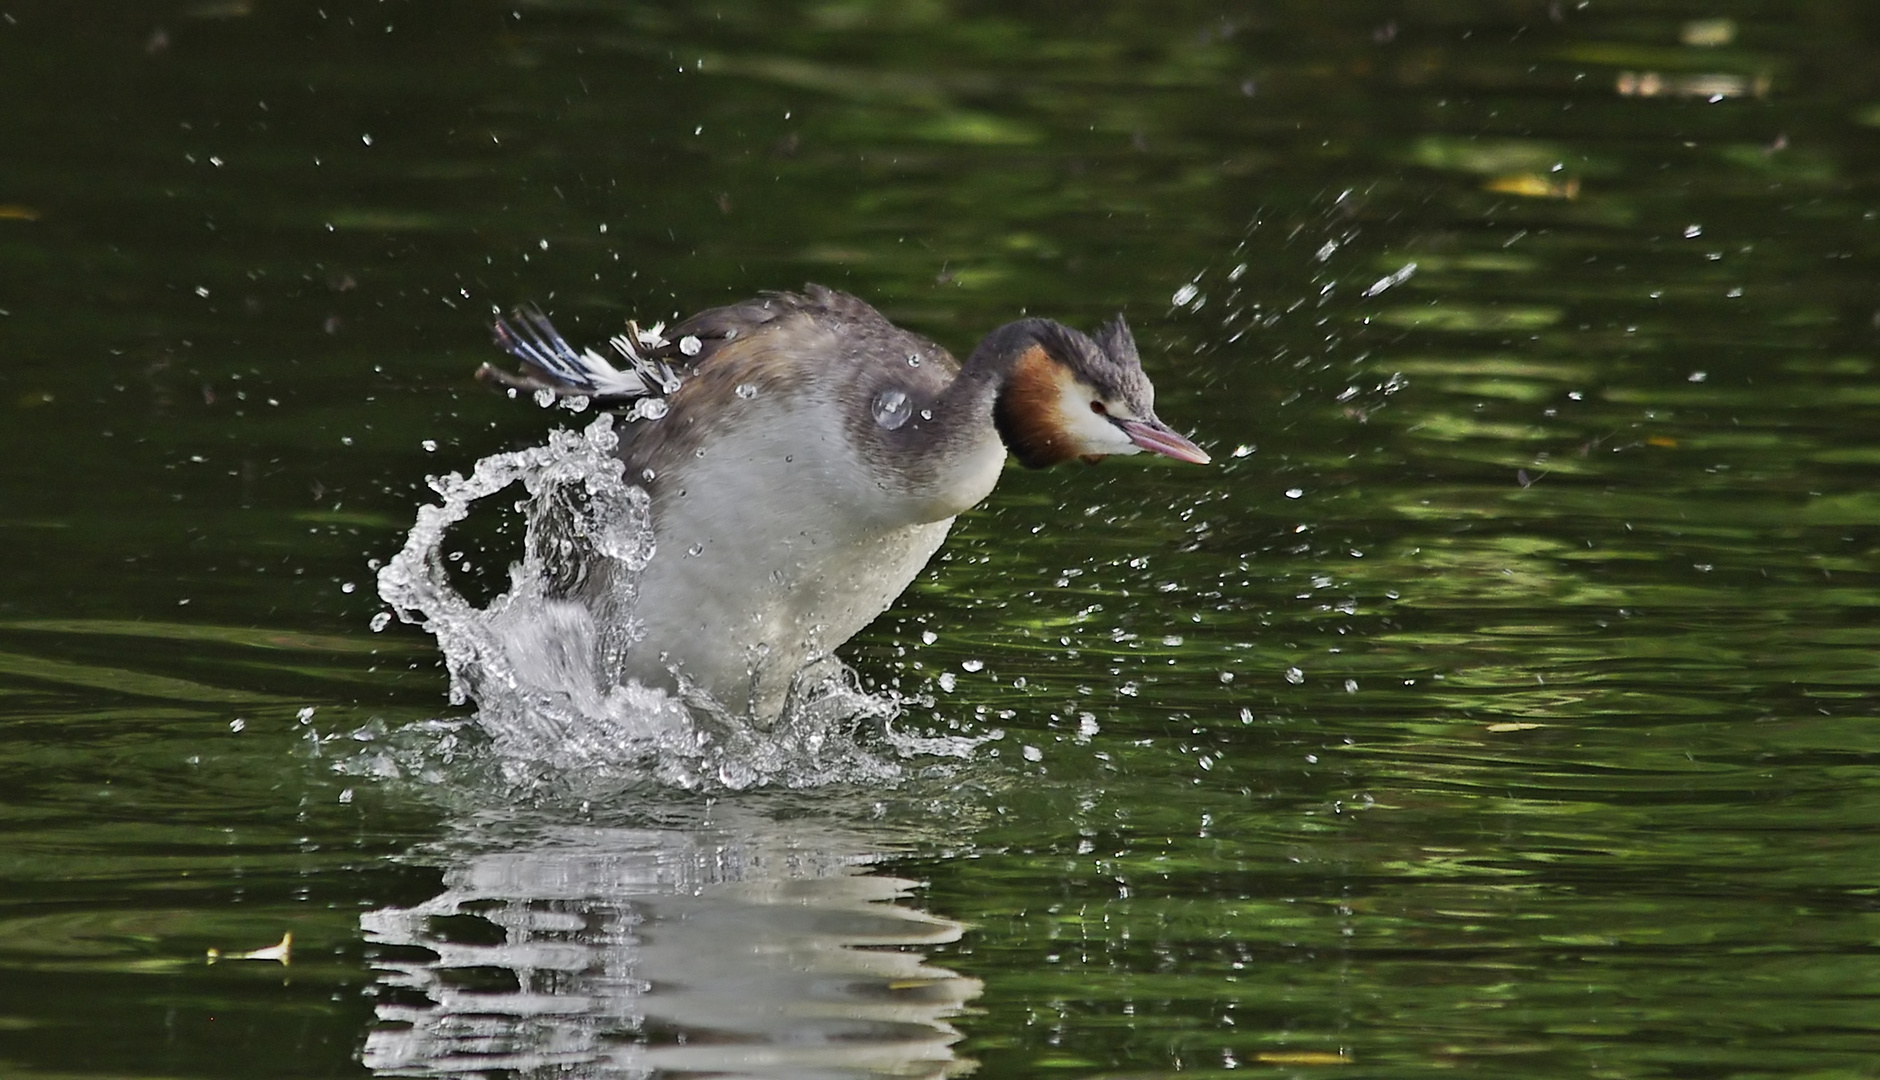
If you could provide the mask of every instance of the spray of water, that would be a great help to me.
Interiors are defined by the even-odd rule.
[[[799,674],[790,704],[780,719],[764,727],[697,696],[680,696],[620,678],[620,659],[642,633],[632,614],[637,581],[655,553],[647,493],[625,478],[612,414],[601,414],[582,431],[555,430],[546,445],[486,457],[466,477],[453,473],[429,481],[442,502],[422,507],[402,549],[378,571],[379,594],[397,617],[433,633],[445,660],[453,704],[476,703],[478,719],[511,780],[581,775],[587,788],[648,781],[690,789],[890,781],[901,776],[905,759],[916,754],[965,758],[983,738],[917,736],[897,729],[898,698],[864,692],[847,666],[829,657]],[[527,521],[522,559],[510,567],[508,590],[479,608],[453,586],[444,552],[447,532],[469,515],[476,504],[518,483],[527,495],[517,506]],[[597,568],[579,600],[565,598],[570,577]]]

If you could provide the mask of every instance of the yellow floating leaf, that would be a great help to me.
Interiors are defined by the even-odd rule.
[[[1674,448],[1678,446],[1678,442],[1675,438],[1664,436],[1649,436],[1645,441],[1649,446],[1664,448]]]
[[[1522,722],[1501,722],[1487,725],[1486,730],[1495,733],[1524,731],[1536,729],[1544,726],[1538,723]]]
[[[0,220],[37,221],[40,216],[39,211],[31,207],[15,204],[0,204]]]
[[[1529,173],[1504,175],[1491,178],[1484,185],[1485,189],[1493,192],[1535,198],[1546,198],[1570,200],[1577,198],[1580,190],[1580,180],[1576,177],[1561,178]]]
[[[277,944],[247,952],[225,956],[216,948],[207,949],[207,962],[213,964],[223,959],[276,961],[285,966],[291,963],[292,931],[284,934],[282,938]]]
[[[1352,1059],[1341,1052],[1327,1052],[1299,1051],[1297,1052],[1262,1052],[1255,1055],[1255,1060],[1269,1064],[1294,1065],[1335,1065],[1352,1064]]]

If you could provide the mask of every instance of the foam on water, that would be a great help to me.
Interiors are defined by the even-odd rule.
[[[612,414],[601,414],[580,432],[556,430],[545,445],[484,458],[467,478],[455,473],[429,480],[442,503],[422,507],[403,547],[378,573],[379,595],[399,618],[433,633],[446,663],[452,703],[476,702],[478,718],[511,783],[580,775],[586,788],[647,780],[687,788],[743,788],[767,784],[794,786],[896,780],[910,755],[966,756],[987,737],[921,737],[896,729],[900,699],[864,692],[848,667],[831,657],[799,673],[789,706],[776,722],[762,727],[700,696],[672,694],[619,678],[620,660],[641,632],[632,615],[637,579],[655,554],[647,493],[625,478]],[[481,608],[467,600],[451,582],[445,552],[446,534],[480,502],[519,483],[528,496],[516,505],[527,521],[522,560],[509,567],[509,589]],[[605,563],[613,572],[593,575],[586,602],[560,598],[556,586]]]

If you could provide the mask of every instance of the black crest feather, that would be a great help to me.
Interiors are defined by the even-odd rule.
[[[1095,339],[1098,347],[1115,360],[1126,365],[1140,365],[1140,357],[1131,332],[1123,316],[1119,315],[1099,329]]]

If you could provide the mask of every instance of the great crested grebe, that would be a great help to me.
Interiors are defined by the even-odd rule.
[[[1190,463],[1209,463],[1209,454],[1159,420],[1131,333],[1120,316],[1091,337],[1053,321],[1029,317],[993,330],[961,366],[938,344],[897,327],[855,296],[811,285],[802,293],[776,293],[696,314],[662,338],[657,330],[613,339],[628,368],[619,370],[592,351],[577,352],[534,310],[495,323],[496,340],[524,365],[518,375],[485,364],[478,376],[513,389],[589,398],[642,418],[623,431],[617,454],[649,494],[655,553],[638,578],[631,616],[645,631],[627,651],[620,674],[647,685],[701,689],[721,705],[767,721],[780,715],[797,672],[840,646],[888,607],[937,551],[956,516],[991,493],[1009,453],[1027,468],[1146,451]],[[570,592],[592,601],[620,567],[575,567]]]

